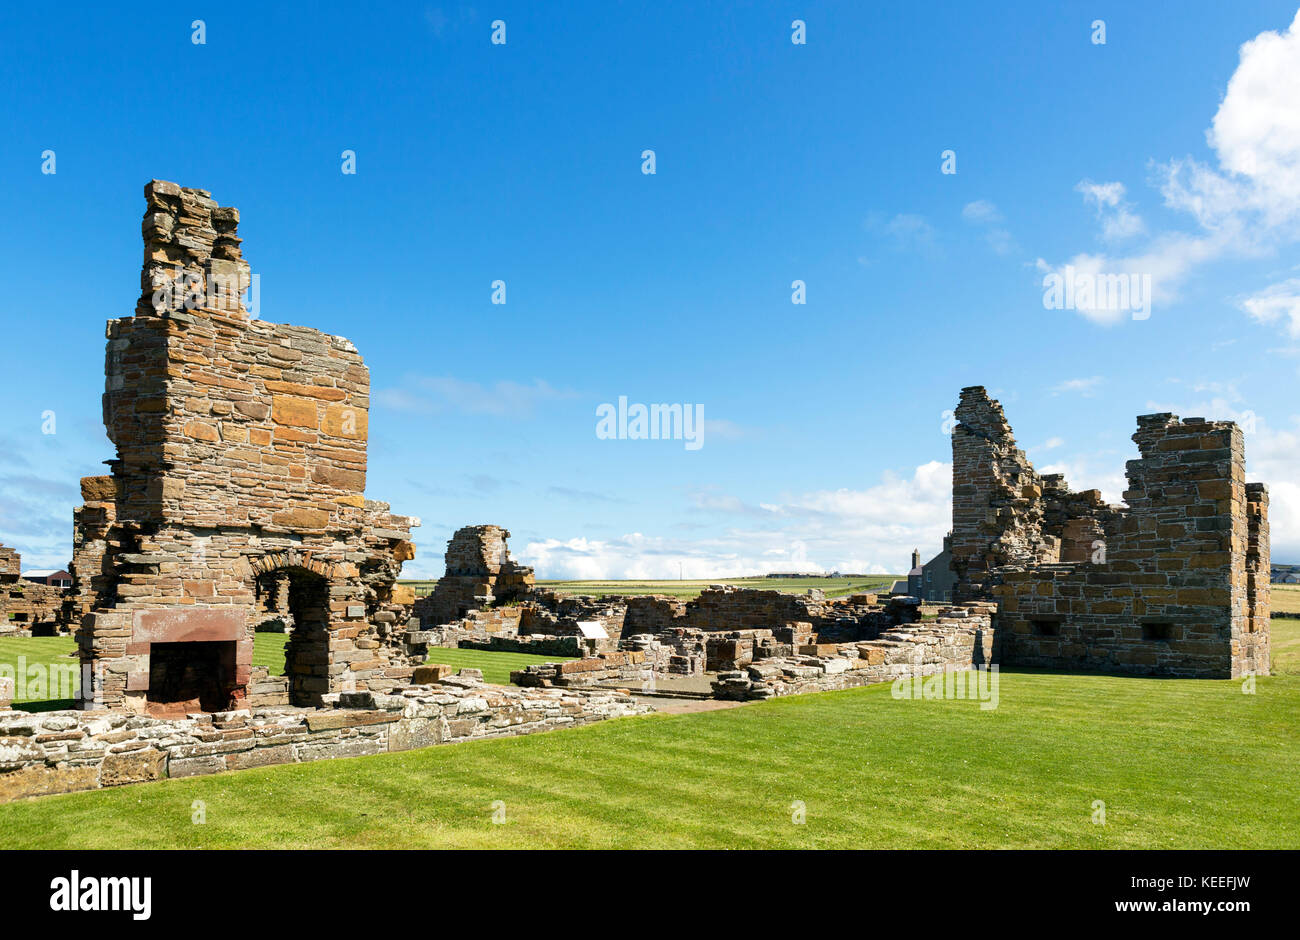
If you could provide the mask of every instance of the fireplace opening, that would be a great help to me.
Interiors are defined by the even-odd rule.
[[[236,643],[227,641],[196,641],[192,642],[152,643],[149,649],[149,684],[147,698],[147,711],[156,716],[204,711],[209,712],[230,709],[236,685]]]

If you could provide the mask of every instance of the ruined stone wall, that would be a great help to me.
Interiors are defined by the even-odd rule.
[[[0,584],[0,635],[18,633],[52,636],[62,628],[61,616],[66,593],[62,588],[21,580]]]
[[[619,686],[633,690],[652,687],[655,674],[669,654],[657,640],[647,637],[633,650],[602,652],[595,656],[558,663],[535,664],[511,673],[511,683],[526,687],[572,687]]]
[[[991,570],[1006,564],[1039,564],[1055,562],[1060,558],[1061,540],[1046,529],[1043,481],[1016,443],[1000,403],[988,397],[984,387],[963,387],[955,414],[958,423],[952,432],[953,486],[952,569],[956,577],[955,600],[978,598],[986,594]]]
[[[21,559],[19,554],[16,550],[0,545],[0,583],[10,583],[19,579],[21,572]]]
[[[621,633],[626,637],[642,634],[656,634],[683,624],[686,611],[686,602],[679,598],[660,595],[633,595],[624,598],[626,610]]]
[[[497,652],[520,653],[544,656],[555,656],[569,658],[582,658],[595,653],[587,648],[579,636],[492,636],[487,639],[467,638],[460,641],[457,648]],[[435,652],[431,658],[437,658]]]
[[[1271,611],[1271,568],[1269,510],[1269,493],[1262,483],[1247,483],[1246,488],[1246,508],[1248,537],[1245,566],[1246,578],[1246,625],[1241,637],[1241,658],[1258,669],[1262,662],[1266,672],[1269,662],[1269,634]]]
[[[431,594],[415,602],[415,612],[425,630],[463,619],[470,611],[526,598],[534,587],[533,569],[517,564],[510,558],[507,543],[510,532],[496,525],[462,526],[449,541],[445,556],[446,570]]]
[[[808,597],[783,593],[772,590],[737,589],[730,586],[714,586],[704,591],[694,600],[687,603],[684,626],[703,631],[773,628],[790,622],[807,621],[820,617],[824,608],[821,602]]]
[[[0,801],[281,764],[402,751],[445,743],[539,732],[649,711],[624,695],[604,690],[516,689],[484,685],[476,671],[465,670],[460,676],[440,676],[427,684],[405,687],[397,694],[339,692],[339,707],[316,710],[270,708],[159,719],[113,711],[0,712]]]
[[[67,593],[62,588],[23,580],[21,576],[21,556],[16,550],[0,545],[0,636],[32,633],[50,635],[62,628],[62,610]]]
[[[994,605],[977,602],[943,609],[935,620],[891,627],[877,639],[845,644],[820,645],[799,655],[757,659],[735,670],[720,672],[713,683],[715,698],[749,700],[850,688],[908,677],[928,676],[947,671],[989,667],[997,664],[998,650],[992,620]]]
[[[998,505],[1014,518],[997,515],[990,529],[965,525],[965,586],[988,591],[998,599],[1003,663],[1183,676],[1224,678],[1268,670],[1267,595],[1259,588],[1267,570],[1267,494],[1261,485],[1245,485],[1243,436],[1235,424],[1157,414],[1140,417],[1134,436],[1141,457],[1128,463],[1127,509],[1101,506],[1090,494],[1082,510],[1090,514],[1087,529],[1077,539],[1090,542],[1059,562],[999,550],[1029,528],[1046,532],[1038,523],[1021,523],[1021,517],[1033,518],[1033,500]],[[956,491],[982,491],[990,469],[961,465],[978,480],[966,485],[955,462],[954,526],[970,517],[970,492],[959,510]],[[1099,540],[1101,552],[1090,549]]]
[[[82,612],[79,640],[83,661],[96,666],[102,705],[144,710],[159,662],[150,662],[150,647],[160,643],[234,643],[229,705],[239,704],[250,676],[252,633],[269,580],[290,577],[290,605],[299,607],[289,647],[291,698],[304,705],[342,687],[362,688],[403,659],[399,646],[385,641],[378,615],[397,621],[401,605],[393,602],[393,580],[413,551],[408,530],[418,522],[364,497],[370,376],[354,346],[342,337],[249,319],[237,290],[212,292],[222,284],[247,285],[237,234],[238,211],[217,206],[208,193],[154,180],[146,188],[144,289],[135,316],[109,322],[104,417],[116,454],[109,476],[83,479],[84,506],[76,512],[73,595]],[[193,286],[192,304],[182,304],[172,285]]]

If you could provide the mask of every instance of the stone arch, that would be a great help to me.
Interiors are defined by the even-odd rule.
[[[296,548],[290,548],[285,550],[263,554],[250,562],[251,573],[256,578],[270,572],[282,569],[298,569],[324,578],[328,581],[335,581],[341,576],[336,565],[317,558],[309,551],[301,551]]]

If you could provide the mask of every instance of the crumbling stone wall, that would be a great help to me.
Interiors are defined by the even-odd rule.
[[[1271,611],[1271,562],[1269,518],[1269,495],[1266,487],[1260,483],[1247,483],[1246,488],[1246,511],[1248,536],[1245,565],[1246,577],[1246,623],[1242,639],[1242,656],[1258,665],[1261,661],[1267,664],[1269,656],[1268,639]]]
[[[963,389],[954,436],[953,565],[962,597],[995,597],[999,603],[998,625],[1003,663],[1183,676],[1225,678],[1268,671],[1268,557],[1267,492],[1262,484],[1245,484],[1243,436],[1235,424],[1163,414],[1140,416],[1134,439],[1141,455],[1127,464],[1126,507],[1106,506],[1095,491],[1071,493],[1059,476],[1040,478],[1015,444],[1000,405],[978,387]]]
[[[621,633],[625,638],[641,634],[657,634],[683,624],[686,611],[686,603],[683,599],[662,595],[635,595],[624,598],[626,610]]]
[[[532,665],[511,673],[511,683],[526,687],[565,687],[624,686],[630,689],[638,689],[651,686],[655,673],[656,653],[661,647],[657,642],[651,641],[647,646],[636,650],[603,652],[595,656],[563,662]]]
[[[472,611],[522,599],[532,591],[534,580],[532,568],[516,564],[510,557],[507,544],[510,532],[496,525],[465,526],[455,532],[445,554],[446,570],[432,593],[416,602],[415,611],[425,629],[440,626],[463,618]]]
[[[992,621],[994,605],[976,602],[941,609],[935,620],[894,626],[875,639],[843,644],[821,644],[802,650],[800,655],[760,658],[719,673],[713,683],[714,696],[723,699],[749,700],[850,688],[908,677],[921,677],[947,671],[986,668],[997,664],[997,644]]]
[[[413,552],[408,530],[418,522],[365,497],[369,373],[352,343],[314,330],[249,319],[237,289],[249,281],[236,233],[238,211],[215,203],[207,192],[156,180],[146,186],[144,288],[134,316],[108,322],[104,421],[116,451],[109,476],[83,479],[84,504],[75,515],[73,597],[86,608],[78,633],[82,659],[95,669],[97,702],[141,712],[150,706],[160,661],[150,653],[157,643],[228,643],[221,665],[226,708],[240,704],[246,693],[259,594],[287,576],[295,623],[288,650],[291,701],[314,704],[332,690],[363,688],[405,661],[400,647],[383,636],[377,614],[393,614],[395,575]]]
[[[14,549],[0,545],[0,583],[7,584],[19,580],[21,572],[21,559],[19,553]]]
[[[788,662],[804,679],[812,675],[805,667],[820,657],[842,657],[841,644],[870,643],[893,634],[886,632],[916,621],[924,615],[941,617],[947,609],[922,607],[914,598],[891,598],[883,604],[872,593],[827,600],[819,591],[800,596],[718,584],[702,593],[698,599],[684,604],[665,598],[625,598],[624,634],[617,651],[603,649],[577,662],[530,667],[511,676],[513,681],[529,684],[618,684],[640,679],[644,669],[661,678],[701,677],[711,673],[731,673],[757,663]],[[993,634],[986,621],[992,604],[974,604],[969,607],[986,620],[980,642],[988,641],[986,662],[993,658]],[[627,635],[628,623],[654,624],[655,633]],[[947,615],[956,618],[968,617],[967,608],[951,609]],[[853,663],[854,671],[880,663]],[[644,654],[629,660],[621,655],[626,653]],[[792,689],[815,688],[786,683]],[[839,679],[828,687],[845,687]],[[857,661],[857,651],[847,658]]]
[[[625,641],[626,649],[563,663],[537,664],[512,673],[511,681],[524,686],[653,688],[655,677],[715,675],[712,685],[714,698],[745,700],[762,699],[777,696],[848,688],[905,677],[927,676],[945,670],[962,670],[996,664],[998,654],[992,618],[996,605],[986,602],[939,608],[932,620],[894,624],[874,638],[841,643],[820,642],[810,623],[797,623],[778,630],[751,628],[728,631],[674,627],[654,635],[635,636]],[[684,659],[691,667],[682,669]]]
[[[1043,482],[1015,441],[1001,405],[990,398],[981,386],[963,388],[955,415],[958,421],[952,433],[953,467],[953,491],[952,568],[956,577],[955,600],[983,596],[991,570],[1007,564],[1040,564],[1060,561],[1061,537],[1046,528]]]

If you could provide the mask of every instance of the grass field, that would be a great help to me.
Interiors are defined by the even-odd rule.
[[[1290,613],[1300,613],[1300,585],[1283,585],[1273,584],[1271,591],[1271,604],[1274,611]]]
[[[538,735],[459,744],[399,754],[298,764],[32,800],[0,806],[0,848],[469,847],[844,847],[1300,848],[1300,823],[1294,782],[1300,770],[1300,620],[1272,622],[1275,677],[1257,680],[1253,696],[1237,681],[1169,680],[1003,671],[997,709],[983,712],[974,701],[895,701],[887,685],[782,699],[702,714],[645,716]],[[57,658],[60,641],[0,640],[0,662],[41,648]],[[191,822],[195,799],[205,804],[206,823]],[[796,800],[806,806],[806,823],[791,822]],[[506,807],[504,825],[490,822],[498,800]],[[1105,802],[1105,826],[1092,822],[1098,800]],[[260,646],[283,636],[259,634]]]
[[[718,578],[697,580],[538,581],[537,585],[563,594],[618,595],[635,595],[658,594],[693,600],[703,590],[712,584],[728,584],[736,586],[803,594],[810,588],[822,589],[829,598],[862,591],[879,591],[888,589],[901,575],[869,575],[856,578],[800,578],[778,579],[756,578]],[[419,597],[431,592],[436,581],[411,580],[399,582],[414,588]]]
[[[1300,679],[1261,678],[1250,696],[1234,681],[1167,680],[1003,672],[997,709],[982,712],[974,701],[895,701],[887,685],[782,699],[708,713],[630,718],[552,733],[431,748],[407,753],[289,765],[0,805],[0,847],[83,848],[388,847],[792,847],[893,848],[916,847],[1300,847],[1294,780],[1300,771]],[[206,823],[191,823],[196,799],[205,805]],[[806,823],[791,822],[797,800],[806,806]],[[1105,825],[1094,824],[1095,801],[1105,802]],[[505,824],[490,821],[503,804]]]
[[[548,662],[564,662],[574,657],[548,656],[502,652],[490,652],[462,649],[433,648],[430,652],[426,662],[449,664],[456,668],[478,668],[482,670],[485,682],[503,685],[510,685],[509,675],[511,671],[518,670],[530,665]]]

